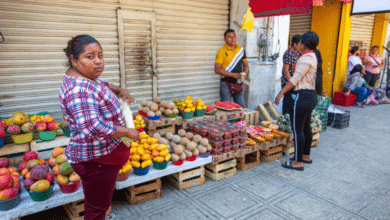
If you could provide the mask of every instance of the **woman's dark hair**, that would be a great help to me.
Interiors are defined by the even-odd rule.
[[[291,46],[294,46],[294,44],[299,44],[297,43],[301,42],[301,35],[294,35],[291,40]]]
[[[68,41],[67,47],[64,50],[65,53],[68,58],[69,65],[72,66],[70,58],[72,55],[76,60],[78,59],[80,54],[84,52],[84,47],[92,43],[98,43],[100,47],[101,47],[100,43],[94,38],[92,36],[88,35],[79,35],[75,37]]]
[[[233,32],[234,33],[236,32],[232,29],[227,29],[229,30],[225,31],[224,36],[225,39],[226,37],[227,34]]]
[[[351,74],[358,72],[361,73],[363,68],[363,66],[359,64],[358,64],[354,66],[350,73]]]
[[[311,31],[307,32],[303,35],[302,34],[301,43],[303,43],[308,49],[312,50],[316,49],[319,43],[319,39],[318,35],[314,32],[309,32]]]
[[[358,48],[360,47],[354,46],[356,47],[352,47],[350,50],[350,53],[353,54],[360,49]]]

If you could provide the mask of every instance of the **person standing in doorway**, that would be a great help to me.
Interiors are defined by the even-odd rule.
[[[236,34],[233,29],[228,29],[224,34],[225,45],[219,49],[216,55],[215,64],[215,73],[221,75],[220,84],[220,97],[221,101],[233,101],[238,104],[244,107],[244,90],[243,85],[241,81],[241,77],[245,77],[249,71],[249,67],[244,48],[243,48],[236,44],[237,40]]]
[[[292,37],[290,49],[289,47],[285,52],[283,56],[283,73],[281,79],[281,88],[283,88],[288,82],[293,75],[295,67],[295,65],[300,56],[298,49],[300,41],[301,41],[301,37],[300,35],[296,35]],[[291,115],[291,111],[294,102],[292,98],[293,89],[290,90],[284,94],[283,99],[282,111],[284,115],[288,113]]]
[[[375,87],[376,81],[378,80],[380,73],[381,69],[380,68],[384,67],[385,63],[382,55],[378,54],[379,49],[378,46],[373,46],[370,51],[370,54],[365,56],[364,59],[363,63],[365,67],[365,72],[364,78],[369,86],[371,87]]]

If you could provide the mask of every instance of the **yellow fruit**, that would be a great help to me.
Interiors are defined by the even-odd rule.
[[[130,154],[133,154],[131,155],[136,154],[137,150],[137,149],[138,148],[134,147],[130,149]]]
[[[150,137],[148,135],[144,133],[140,133],[139,135],[141,139],[144,139]]]
[[[200,106],[197,106],[196,109],[197,110],[201,110],[204,109]]]
[[[149,160],[142,162],[141,167],[144,168],[150,166],[151,166],[152,162],[152,160]]]
[[[203,106],[203,110],[206,110],[207,108],[207,106]]]
[[[143,154],[141,158],[143,161],[146,161],[151,159],[151,156],[148,154]]]
[[[192,112],[191,111],[191,109],[187,108],[183,111],[186,113]]]
[[[142,144],[147,143],[147,139],[141,139],[140,144]]]
[[[141,128],[145,128],[145,124],[143,124],[145,123],[141,124],[140,128],[141,126]]]
[[[159,154],[159,151],[155,150],[152,151],[152,156],[157,157],[155,156],[159,156],[160,152]]]
[[[161,163],[162,162],[164,162],[165,158],[160,156],[158,156],[154,158],[153,161]]]
[[[119,172],[119,174],[123,173],[122,169],[120,169]]]
[[[136,142],[132,142],[131,145],[131,147],[137,147],[139,144]]]
[[[171,158],[171,154],[169,154],[165,156],[165,161],[169,161]]]
[[[144,149],[142,147],[138,147],[137,150],[137,154],[142,155],[144,154]]]
[[[195,111],[195,110],[194,106],[191,110],[191,111]]]
[[[164,157],[169,154],[169,150],[165,149],[167,150],[164,150],[160,152],[160,156]]]
[[[131,161],[131,163],[132,167],[137,168],[141,167],[140,166],[140,163],[136,161]]]
[[[147,143],[145,143],[143,148],[146,149],[150,149],[151,145]]]
[[[140,120],[138,121],[142,120],[142,116],[141,115],[137,115],[136,118],[136,120]]]
[[[131,161],[140,161],[141,157],[140,155],[136,154],[130,156]]]
[[[169,148],[168,147],[168,146],[164,144],[161,144],[157,146],[159,147],[155,148],[160,151],[162,151]]]

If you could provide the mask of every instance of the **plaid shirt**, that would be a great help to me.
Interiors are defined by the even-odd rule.
[[[77,163],[89,161],[106,155],[113,151],[120,143],[120,139],[113,139],[112,136],[116,131],[118,126],[126,126],[123,118],[119,102],[117,96],[108,88],[109,83],[98,78],[96,79],[97,83],[93,81],[82,78],[72,77],[65,75],[60,89],[59,96],[60,105],[63,112],[64,118],[68,121],[71,132],[71,138],[65,152],[65,157],[69,163]]]

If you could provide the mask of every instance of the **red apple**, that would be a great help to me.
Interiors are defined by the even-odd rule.
[[[47,125],[47,129],[50,131],[54,131],[58,129],[59,125],[57,122],[53,121],[49,122]]]
[[[37,121],[35,124],[36,130],[39,132],[45,131],[47,127],[46,123],[42,121]]]

